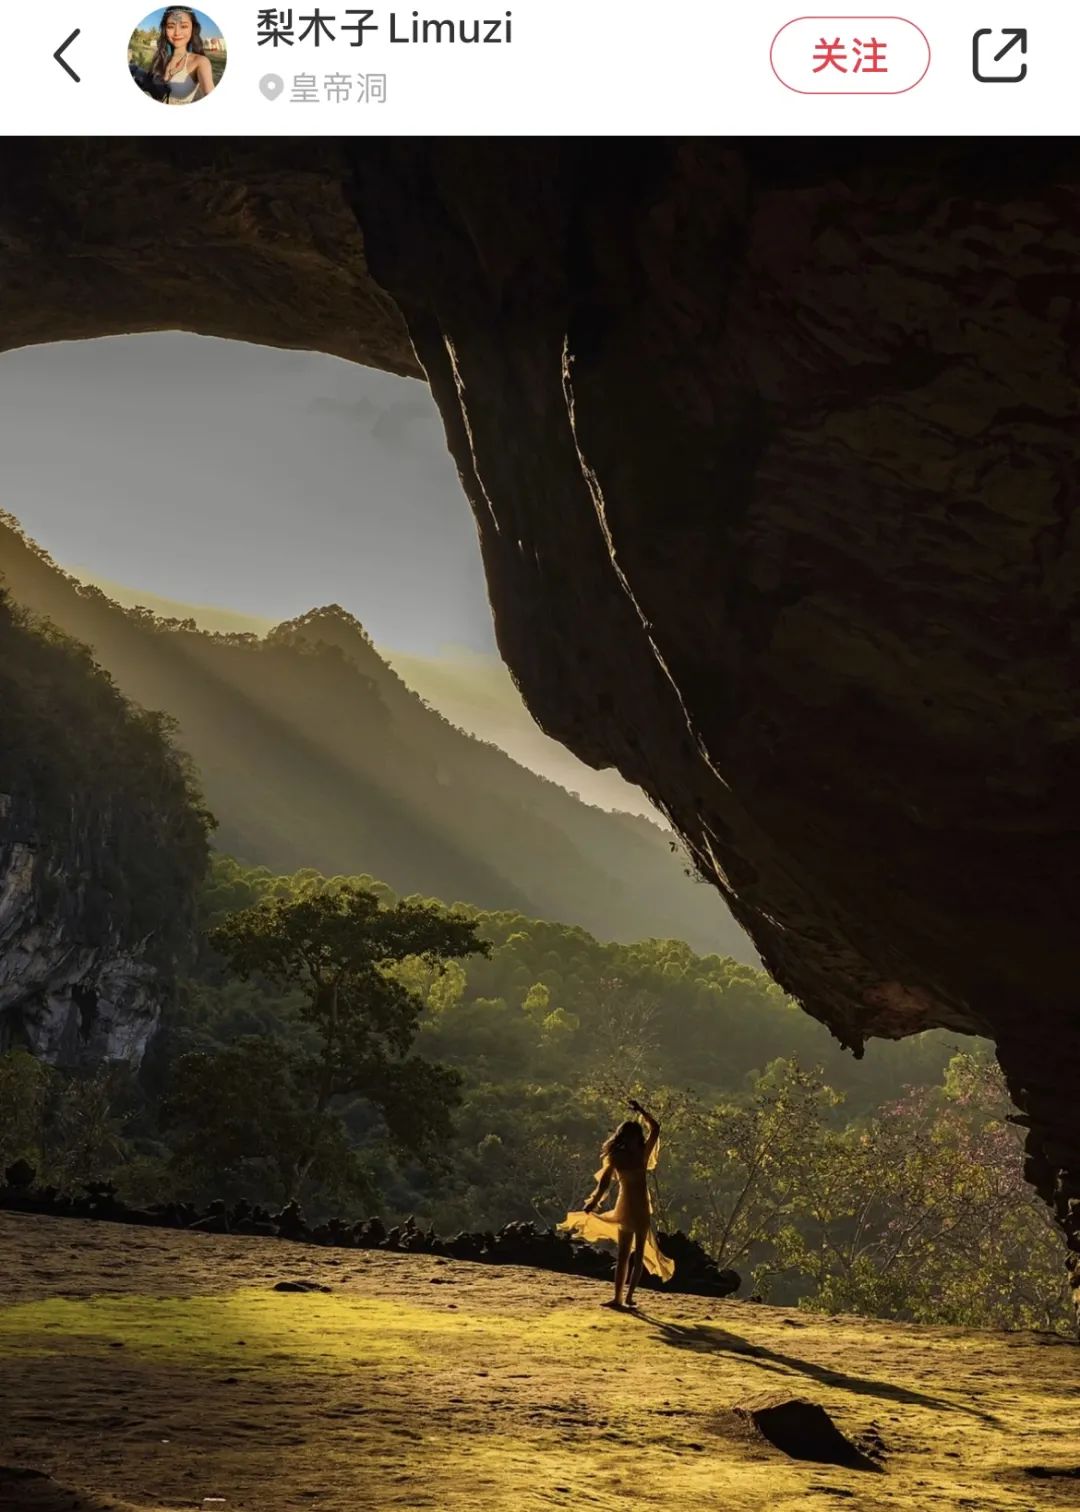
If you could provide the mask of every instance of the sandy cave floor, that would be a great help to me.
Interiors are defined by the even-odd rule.
[[[607,1512],[641,1496],[651,1507],[715,1512],[975,1508],[980,1512],[1080,1508],[1080,1348],[1050,1336],[936,1329],[845,1317],[830,1319],[759,1305],[642,1291],[640,1317],[601,1309],[606,1283],[523,1268],[0,1213],[0,1465],[44,1470],[71,1494],[60,1501],[53,1487],[0,1481],[3,1512],[96,1512],[213,1506],[216,1512],[363,1512],[367,1508],[534,1509],[571,1505]],[[777,1390],[822,1404],[849,1436],[878,1431],[886,1450],[882,1474],[797,1461],[745,1433],[732,1406]],[[331,1295],[274,1293],[281,1279],[309,1279],[332,1286]]]

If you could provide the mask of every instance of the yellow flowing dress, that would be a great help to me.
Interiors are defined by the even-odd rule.
[[[643,1257],[645,1268],[665,1282],[670,1280],[675,1270],[675,1261],[659,1249],[651,1216],[651,1200],[642,1170],[640,1187],[633,1179],[634,1172],[628,1170],[625,1180],[615,1165],[613,1174],[619,1179],[619,1197],[614,1207],[602,1213],[580,1210],[569,1212],[556,1228],[591,1243],[602,1242],[618,1243],[619,1228],[633,1230],[637,1228],[635,1209],[643,1193],[648,1216],[648,1226]],[[651,1150],[646,1170],[655,1168],[659,1152],[659,1139]],[[599,1183],[607,1167],[606,1163],[595,1174],[594,1180]]]

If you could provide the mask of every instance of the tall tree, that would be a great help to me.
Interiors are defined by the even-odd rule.
[[[401,901],[388,908],[368,889],[345,885],[338,889],[280,898],[235,914],[211,932],[210,941],[239,976],[260,978],[279,990],[302,989],[301,1017],[313,1030],[310,1051],[291,1051],[291,1078],[302,1116],[293,1169],[293,1194],[297,1196],[339,1123],[333,1110],[335,1099],[362,1096],[381,1112],[393,1142],[418,1154],[451,1135],[450,1111],[458,1099],[459,1074],[411,1053],[423,1001],[387,968],[414,957],[432,965],[469,955],[490,953],[490,945],[476,935],[476,923],[427,903]]]

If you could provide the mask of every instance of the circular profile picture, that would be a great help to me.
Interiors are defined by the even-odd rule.
[[[146,16],[132,34],[128,46],[128,63],[133,80],[150,100],[167,105],[188,105],[207,98],[221,81],[227,62],[226,42],[219,28],[204,11],[182,4],[157,9]]]

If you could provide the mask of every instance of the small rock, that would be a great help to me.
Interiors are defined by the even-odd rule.
[[[320,1292],[327,1293],[332,1289],[328,1286],[313,1281],[299,1280],[284,1280],[276,1283],[273,1288],[277,1292],[300,1293]]]

